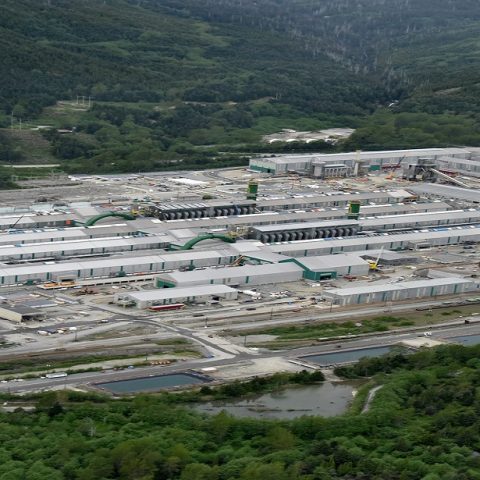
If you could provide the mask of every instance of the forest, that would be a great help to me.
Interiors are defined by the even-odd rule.
[[[345,378],[365,378],[369,382],[357,396],[349,412],[341,416],[326,418],[305,416],[291,421],[240,419],[222,413],[212,416],[202,415],[189,408],[190,402],[219,397],[246,395],[285,384],[283,373],[270,380],[255,379],[247,384],[235,383],[218,388],[205,387],[193,393],[167,393],[156,395],[141,395],[113,400],[97,394],[61,391],[21,398],[22,403],[35,403],[35,409],[29,413],[19,408],[14,413],[0,413],[0,480],[114,480],[331,480],[479,480],[480,473],[480,347],[443,346],[407,355],[395,353],[385,357],[362,360],[354,366],[339,368],[335,372]],[[380,385],[369,411],[360,414],[368,387]],[[323,377],[299,373],[292,381],[303,383],[322,381]],[[4,396],[3,401],[18,402],[18,398]]]
[[[63,170],[70,172],[132,171],[245,165],[249,154],[266,152],[261,136],[287,128],[307,130],[346,126],[358,129],[348,142],[335,146],[335,151],[443,146],[480,145],[480,108],[477,75],[480,59],[476,46],[480,25],[480,5],[477,1],[427,0],[321,0],[313,3],[309,0],[180,0],[78,0],[4,0],[0,8],[0,128],[4,128],[0,143],[0,161],[6,164],[30,161],[29,144],[9,144],[9,127],[49,125],[53,128],[46,134],[51,154],[61,161]],[[68,117],[55,110],[58,101],[75,102],[79,98],[93,106]],[[329,145],[277,144],[272,150],[283,152],[312,150],[331,151]],[[73,128],[71,136],[55,135],[58,129]]]

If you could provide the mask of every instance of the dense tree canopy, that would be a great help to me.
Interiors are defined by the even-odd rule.
[[[326,480],[335,479],[354,480],[478,480],[480,476],[480,375],[479,346],[470,348],[450,346],[423,351],[413,355],[393,355],[386,358],[363,360],[353,367],[339,369],[337,373],[350,377],[376,375],[376,381],[383,386],[378,392],[368,413],[359,414],[359,403],[346,415],[332,418],[304,417],[291,421],[262,421],[250,419],[236,419],[224,413],[203,417],[189,408],[188,401],[212,394],[210,388],[203,388],[199,394],[170,394],[115,400],[72,392],[53,392],[39,397],[35,413],[20,412],[0,414],[0,478],[12,480],[54,479],[103,480],[123,479],[128,480]],[[262,385],[258,381],[246,389],[236,384],[223,389],[223,394],[238,395]]]

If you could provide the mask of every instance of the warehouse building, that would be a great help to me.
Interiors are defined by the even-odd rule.
[[[478,290],[480,285],[470,280],[459,278],[438,278],[434,279],[430,279],[390,284],[372,285],[348,288],[325,290],[322,295],[324,299],[334,304],[342,306],[401,301],[428,297],[433,299],[437,296],[450,295],[454,295],[467,292],[473,292]]]
[[[165,203],[148,205],[145,210],[145,214],[164,220],[172,220],[198,218],[236,215],[253,213],[255,209],[255,202],[250,200],[240,200],[239,202],[229,201],[219,201],[213,200],[209,202],[187,203]]]
[[[45,317],[45,313],[26,306],[17,305],[15,306],[0,305],[0,318],[8,320],[13,322],[20,323],[28,321],[42,321]]]
[[[370,250],[378,250],[382,248],[389,250],[425,249],[436,246],[460,244],[466,241],[473,242],[480,242],[480,226],[470,225],[462,227],[447,227],[433,228],[429,230],[389,234],[385,233],[368,236],[361,236],[350,238],[338,238],[307,240],[278,243],[269,245],[269,249],[273,252],[292,257],[298,257],[324,255]]]
[[[480,159],[464,159],[452,157],[442,157],[436,160],[437,168],[441,171],[447,173],[456,173],[470,176],[475,177],[480,177]]]
[[[416,196],[405,190],[401,189],[395,190],[386,190],[370,192],[356,193],[327,193],[315,195],[309,195],[293,196],[285,198],[264,199],[258,202],[256,206],[257,210],[262,211],[270,211],[275,210],[317,208],[342,207],[347,207],[351,201],[357,201],[364,205],[373,204],[402,203],[414,200]]]
[[[378,263],[382,266],[390,266],[411,265],[419,262],[421,260],[416,256],[412,255],[405,251],[402,252],[386,250],[370,250],[372,251],[356,252],[356,254],[362,258],[376,262],[378,259]]]
[[[0,246],[0,261],[5,262],[14,262],[30,260],[62,258],[76,256],[98,256],[112,254],[116,252],[128,252],[144,250],[167,248],[172,241],[172,237],[165,235],[157,235],[159,236],[125,237],[102,238],[95,240],[84,240],[26,244],[20,244],[12,247],[8,246]]]
[[[105,225],[89,227],[76,227],[61,229],[50,229],[26,231],[18,230],[12,230],[7,233],[0,233],[0,245],[14,245],[64,241],[75,240],[80,240],[118,236],[121,237],[133,235],[142,235],[133,227],[124,224],[122,225]]]
[[[315,222],[301,222],[277,225],[259,226],[255,226],[250,229],[249,238],[260,240],[261,242],[266,243],[282,241],[338,237],[347,237],[357,235],[359,228],[359,222],[352,220],[339,220],[334,222],[323,221]]]
[[[203,229],[207,230],[216,229],[234,230],[238,227],[243,228],[258,225],[275,225],[308,221],[331,220],[337,219],[343,221],[347,218],[348,208],[344,207],[339,208],[333,207],[328,209],[322,208],[315,208],[307,210],[296,210],[281,212],[267,212],[236,216],[167,221],[152,221],[144,218],[129,223],[134,225],[138,231],[148,235],[154,235],[168,233],[173,228],[177,231]],[[373,218],[386,215],[399,215],[430,212],[444,212],[454,209],[444,202],[438,200],[433,202],[423,203],[404,203],[377,205],[365,205],[361,207],[360,220]]]
[[[148,291],[121,293],[117,294],[114,299],[117,304],[126,306],[133,305],[138,308],[143,309],[154,306],[181,303],[201,303],[211,301],[217,301],[221,299],[230,300],[235,300],[238,296],[238,291],[225,285],[201,285],[182,288],[159,289]]]
[[[335,278],[347,275],[368,275],[370,267],[368,262],[356,255],[347,254],[331,255],[318,257],[290,258],[261,251],[250,255],[244,255],[240,258],[251,261],[258,261],[259,265],[248,265],[233,267],[200,269],[189,272],[171,272],[160,275],[157,279],[157,287],[161,288],[184,287],[192,285],[213,284],[223,284],[233,286],[247,285],[251,286],[256,285],[274,284],[297,281],[304,279],[316,281]]]
[[[30,282],[38,282],[57,281],[63,279],[79,280],[97,278],[121,277],[128,275],[136,275],[156,273],[171,269],[203,267],[217,265],[226,265],[234,262],[239,255],[228,251],[211,251],[192,250],[179,252],[166,252],[161,255],[157,255],[132,257],[122,256],[105,259],[76,262],[33,264],[0,267],[0,285],[12,285]]]
[[[443,199],[449,199],[471,203],[480,203],[480,196],[478,190],[465,188],[454,186],[437,184],[427,183],[419,183],[419,184],[408,188],[416,193],[424,196],[437,198],[439,197]]]
[[[180,287],[184,287],[194,285],[219,284],[234,286],[245,285],[261,285],[302,280],[304,268],[294,263],[273,263],[275,264],[253,265],[247,265],[235,267],[213,268],[188,272],[173,272],[161,275],[157,278],[157,287],[161,288]]]
[[[11,228],[20,229],[26,229],[57,228],[69,227],[74,225],[76,220],[78,220],[78,216],[72,213],[68,213],[52,212],[47,214],[41,215],[31,212],[22,214],[10,215],[0,217],[0,230],[13,229]]]
[[[359,221],[363,231],[387,231],[403,229],[410,229],[430,227],[445,225],[480,224],[480,210],[468,209],[470,210],[452,210],[444,212],[435,212],[419,213],[403,215],[398,215],[380,216],[373,219],[363,219]]]
[[[444,157],[467,159],[471,158],[471,152],[466,149],[454,148],[433,148],[431,149],[418,149],[387,151],[357,152],[334,154],[283,155],[283,156],[251,158],[248,168],[253,171],[278,175],[294,172],[311,175],[315,174],[315,164],[325,167],[342,165],[350,174],[354,172],[356,163],[367,165],[370,170],[399,167],[403,163],[411,163],[423,158],[428,158],[434,160]],[[338,176],[344,172],[332,172]],[[321,176],[322,172],[319,170],[316,175]]]
[[[348,254],[338,254],[336,255],[330,255],[298,258],[287,260],[283,260],[282,263],[287,262],[293,262],[302,267],[304,271],[303,278],[309,280],[318,281],[322,280],[333,279],[347,275],[356,276],[368,275],[370,268],[370,264],[365,260],[356,255]]]

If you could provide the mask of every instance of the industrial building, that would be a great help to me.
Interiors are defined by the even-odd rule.
[[[29,230],[12,230],[5,233],[0,233],[0,245],[10,245],[27,244],[51,242],[62,242],[72,240],[79,240],[118,236],[141,235],[135,227],[131,227],[125,224],[120,225],[116,224],[112,225],[100,225],[86,228],[82,227]]]
[[[180,252],[166,252],[162,255],[140,256],[121,256],[98,260],[91,260],[80,262],[69,262],[61,263],[51,262],[40,264],[5,266],[0,266],[0,285],[12,285],[30,282],[38,282],[55,281],[68,278],[74,280],[80,280],[92,278],[103,278],[156,273],[168,270],[183,268],[194,268],[217,265],[231,264],[239,256],[232,253],[212,250],[205,251],[200,250]]]
[[[351,254],[339,254],[335,255],[329,255],[310,257],[296,258],[281,262],[293,262],[302,267],[304,271],[303,279],[317,281],[329,279],[333,279],[347,275],[354,276],[359,276],[368,275],[370,268],[370,264],[359,256]]]
[[[422,183],[410,187],[410,190],[422,196],[429,197],[447,199],[466,202],[469,203],[476,204],[480,203],[480,194],[478,190],[458,187],[456,186],[426,183]]]
[[[317,222],[301,222],[277,225],[259,226],[251,227],[249,234],[249,238],[260,240],[264,243],[283,241],[321,238],[342,237],[347,237],[356,235],[359,230],[359,222],[351,220],[339,220],[334,222],[323,221]]]
[[[21,323],[26,321],[35,320],[39,321],[45,317],[45,313],[40,310],[38,310],[24,306],[16,305],[17,306],[0,305],[0,318],[11,321],[17,323]]]
[[[417,196],[403,189],[397,189],[395,190],[379,190],[371,192],[342,193],[338,192],[325,193],[316,195],[293,195],[287,198],[281,198],[263,199],[257,203],[256,208],[259,211],[272,211],[289,209],[290,210],[296,209],[317,208],[346,207],[353,201],[358,201],[362,205],[375,204],[400,203],[414,200]]]
[[[145,208],[145,212],[148,216],[152,216],[164,220],[172,220],[211,217],[220,216],[243,215],[255,212],[255,201],[251,200],[241,200],[238,202],[224,202],[211,200],[213,201],[206,202],[173,204],[166,203],[158,204],[150,204]]]
[[[342,306],[376,303],[401,301],[420,298],[441,296],[446,295],[454,295],[462,293],[479,291],[480,285],[468,279],[451,277],[449,278],[438,278],[413,281],[391,284],[373,285],[357,287],[333,289],[324,291],[322,295],[324,299],[334,304]]]
[[[201,285],[182,288],[159,289],[147,291],[122,293],[115,295],[114,301],[118,304],[127,306],[134,305],[138,308],[143,309],[154,306],[161,305],[166,305],[176,303],[195,303],[213,301],[218,301],[219,299],[234,300],[238,297],[238,291],[225,285]]]
[[[157,279],[157,287],[161,288],[168,287],[184,287],[195,285],[220,284],[234,286],[245,285],[249,286],[271,284],[283,282],[297,281],[302,279],[304,271],[302,267],[294,263],[273,263],[275,264],[247,265],[235,267],[215,268],[210,268],[188,272],[173,272],[161,275]]]
[[[445,157],[464,159],[470,159],[472,154],[469,150],[457,148],[435,148],[431,149],[421,149],[386,151],[356,152],[336,154],[285,155],[280,156],[252,158],[249,164],[249,170],[277,175],[282,175],[292,172],[309,175],[319,178],[332,177],[341,177],[349,175],[356,175],[360,166],[366,166],[368,170],[378,170],[382,168],[398,168],[404,163],[413,163],[423,158],[428,158],[434,160]]]
[[[327,279],[332,279],[346,275],[365,275],[369,273],[370,266],[368,262],[358,256],[349,254],[329,255],[317,257],[291,258],[281,256],[275,259],[277,263],[270,263],[273,259],[260,253],[254,256],[241,256],[242,259],[262,262],[266,259],[268,263],[262,263],[258,265],[249,265],[201,269],[189,272],[171,272],[159,275],[156,282],[157,287],[162,288],[184,287],[192,285],[221,284],[232,286],[247,286],[274,284],[298,281],[302,279],[317,281]]]
[[[144,234],[156,235],[160,233],[171,232],[173,228],[177,231],[187,229],[219,229],[232,230],[258,225],[269,225],[302,222],[306,221],[335,220],[344,221],[348,214],[348,207],[317,208],[315,207],[308,210],[274,211],[244,215],[168,221],[153,222],[148,219],[141,219],[128,223]],[[432,202],[418,203],[402,203],[375,205],[361,205],[359,220],[389,215],[405,215],[419,213],[445,212],[453,209],[448,203],[437,200]]]
[[[359,222],[363,231],[378,231],[407,230],[445,225],[455,225],[480,224],[480,210],[467,209],[469,210],[453,210],[445,212],[433,212],[398,215],[380,216],[373,219],[363,219]]]
[[[10,263],[29,260],[50,259],[64,259],[68,257],[104,256],[119,252],[128,252],[166,248],[172,243],[172,237],[165,235],[159,235],[157,236],[123,237],[103,238],[95,240],[81,240],[58,242],[20,244],[13,246],[0,246],[0,261]]]
[[[269,247],[272,252],[292,257],[313,256],[378,249],[396,250],[425,249],[435,246],[460,244],[467,241],[480,242],[480,226],[470,225],[462,227],[443,227],[420,231],[416,231],[404,233],[385,234],[377,234],[347,238],[338,238],[307,240],[271,244]]]

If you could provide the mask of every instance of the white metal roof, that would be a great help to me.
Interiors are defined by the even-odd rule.
[[[429,195],[435,195],[447,198],[456,198],[456,199],[474,202],[480,202],[480,190],[476,189],[469,189],[453,186],[437,184],[424,183],[408,188],[417,193]]]
[[[451,278],[440,278],[414,281],[391,284],[376,284],[365,286],[353,287],[337,289],[330,289],[325,291],[325,294],[330,294],[338,296],[344,296],[359,295],[373,293],[378,293],[410,289],[417,289],[427,287],[432,287],[448,285],[463,284],[474,283],[470,280],[458,277]]]
[[[269,232],[273,231],[276,232],[280,230],[285,231],[295,229],[293,230],[316,228],[333,228],[353,226],[358,226],[359,222],[355,220],[350,220],[346,219],[344,220],[328,221],[306,222],[284,223],[280,224],[255,226],[254,229],[260,232]]]
[[[423,232],[417,232],[393,234],[379,234],[376,236],[361,236],[346,238],[335,238],[308,240],[301,240],[295,241],[274,243],[270,244],[271,250],[278,253],[286,254],[290,251],[305,250],[320,248],[339,248],[353,246],[381,245],[386,243],[426,241],[430,239],[438,239],[467,236],[480,236],[480,226],[474,225],[463,227],[440,227]]]
[[[236,292],[236,290],[223,284],[218,284],[214,285],[201,285],[182,288],[176,288],[160,289],[137,292],[129,292],[124,296],[127,296],[133,300],[140,301],[158,301],[176,298],[193,297],[197,296],[227,294],[225,293]]]
[[[355,254],[337,254],[335,255],[314,256],[306,257],[302,257],[295,259],[300,263],[310,270],[314,271],[318,269],[334,268],[354,266],[366,266],[370,264]]]
[[[160,275],[159,278],[173,281],[180,284],[187,281],[205,280],[206,284],[210,280],[217,279],[245,277],[247,276],[252,277],[266,275],[271,275],[295,272],[302,272],[303,268],[292,262],[281,263],[260,265],[248,265],[236,267],[214,268],[209,268],[202,270],[195,270],[188,272],[180,272],[176,271],[164,275]]]

